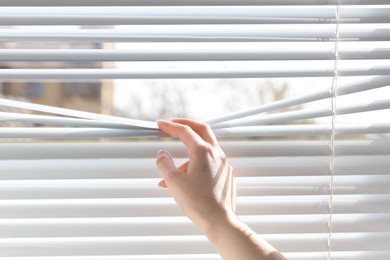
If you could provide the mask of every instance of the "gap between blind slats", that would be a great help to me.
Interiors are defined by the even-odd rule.
[[[334,113],[330,109],[323,108],[325,109],[304,109],[297,111],[285,112],[269,115],[262,115],[250,118],[234,120],[232,121],[216,124],[212,126],[215,129],[244,126],[253,126],[262,125],[279,122],[287,122],[296,120],[311,119],[330,116]],[[27,114],[14,113],[0,112],[0,121],[15,121],[28,123],[51,124],[56,124],[64,126],[95,127],[99,128],[122,129],[137,129],[137,127],[130,125],[115,123],[94,121],[90,120],[59,117],[42,116]],[[388,100],[378,100],[370,102],[369,103],[337,108],[336,114],[341,115],[352,114],[371,111],[390,109],[390,99]]]
[[[63,33],[59,33],[55,30],[30,28],[30,30],[16,28],[11,30],[4,29],[0,29],[0,41],[61,41],[84,42],[224,42],[281,41],[281,42],[306,41],[334,41],[334,25],[329,25],[319,24],[314,26],[309,24],[299,24],[300,31],[296,31],[297,25],[202,25],[185,25],[172,27],[172,26],[157,25],[153,26],[139,26],[135,25],[130,28],[124,29],[64,29]],[[390,41],[390,27],[386,24],[366,24],[366,26],[350,24],[345,24],[340,30],[339,37],[339,41]]]
[[[20,121],[30,123],[40,123],[61,124],[69,126],[75,126],[129,129],[157,129],[156,122],[151,122],[97,114],[74,110],[55,107],[4,99],[0,99],[0,104],[4,106],[14,107],[74,117],[78,119],[70,118],[41,116],[28,114],[4,113],[0,114],[3,120]],[[211,126],[220,125],[222,121],[227,121],[274,110],[290,106],[302,104],[332,97],[332,92],[327,89],[325,90],[285,99],[248,109],[206,120]],[[390,84],[390,76],[382,76],[348,84],[338,88],[337,95],[340,96],[377,88],[383,87]],[[363,106],[356,105],[345,108],[341,108],[337,110],[337,114],[350,113],[357,111],[367,111],[371,109],[382,109],[387,108],[387,101],[375,101]],[[304,111],[296,111],[287,113],[291,117],[306,118],[314,114],[310,110],[309,114]],[[267,116],[269,117],[277,117],[278,121],[285,114],[281,113],[277,115]],[[329,115],[329,111],[320,111],[321,116]],[[221,124],[230,126],[230,122]],[[245,118],[240,120],[246,122]],[[90,119],[96,119],[92,122]]]
[[[214,129],[223,128],[243,126],[252,126],[270,124],[270,123],[285,122],[296,120],[310,119],[323,117],[332,116],[333,112],[330,108],[324,108],[322,109],[304,109],[297,111],[283,112],[275,114],[267,115],[262,115],[250,118],[242,119],[238,119],[233,121],[221,123],[212,126]],[[390,100],[377,100],[365,104],[353,105],[342,107],[338,107],[336,111],[336,115],[342,115],[373,111],[388,109],[390,109]]]
[[[125,129],[139,129],[139,127],[130,124],[122,123],[114,123],[98,120],[93,120],[76,118],[72,118],[51,116],[18,113],[0,112],[0,121],[14,121],[28,123],[41,124],[45,124],[67,126],[90,127],[104,128]]]
[[[222,122],[254,115],[261,113],[268,112],[274,110],[291,106],[298,105],[302,104],[332,97],[333,95],[329,89],[316,92],[293,97],[275,101],[270,103],[261,105],[256,107],[243,110],[208,119],[205,121],[211,125]],[[339,86],[336,91],[337,96],[341,96],[351,94],[368,90],[373,89],[379,88],[390,85],[390,76],[382,76],[380,77],[376,77],[366,80],[364,80],[350,84]]]
[[[66,116],[68,117],[63,120],[65,122],[86,122],[85,120],[69,119],[69,117],[82,118],[80,119],[96,120],[95,123],[91,122],[88,124],[99,124],[99,122],[103,121],[102,125],[112,124],[116,125],[120,124],[131,130],[144,129],[150,130],[151,129],[158,129],[156,122],[126,118],[106,115],[88,112],[57,107],[24,102],[6,99],[0,98],[0,105],[4,106],[20,108],[28,110],[32,110],[41,112],[50,113]],[[32,114],[31,118],[36,118],[36,116]],[[57,117],[51,120],[59,120]]]

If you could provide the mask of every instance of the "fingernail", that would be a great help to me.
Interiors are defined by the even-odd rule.
[[[157,154],[157,157],[161,157],[165,155],[165,151],[161,150],[159,150]]]
[[[159,119],[158,118],[157,123],[165,123],[169,122],[169,121],[161,119]]]

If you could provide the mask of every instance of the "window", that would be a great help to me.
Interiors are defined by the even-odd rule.
[[[37,98],[42,96],[44,88],[44,86],[42,83],[38,82],[28,82],[26,85],[26,97],[31,98]]]
[[[64,93],[66,98],[72,98],[79,97],[86,98],[95,99],[100,97],[100,83],[88,82],[65,82],[64,87]]]
[[[235,168],[239,193],[237,209],[242,219],[291,259],[380,259],[390,259],[390,168],[389,75],[390,7],[386,1],[276,1],[195,1],[110,1],[89,0],[72,1],[42,0],[33,1],[2,1],[0,19],[4,25],[32,26],[0,28],[0,41],[81,42],[113,43],[121,48],[93,50],[85,49],[48,49],[16,51],[0,50],[0,59],[35,61],[43,60],[115,62],[115,68],[53,69],[0,69],[0,77],[3,81],[47,79],[70,80],[128,80],[140,89],[139,81],[193,80],[211,85],[217,80],[238,79],[243,93],[252,93],[250,80],[258,81],[267,78],[280,86],[289,81],[288,95],[271,102],[216,115],[206,119],[213,127]],[[0,231],[0,254],[5,260],[66,259],[119,259],[220,259],[207,241],[179,211],[168,192],[157,187],[158,176],[154,165],[156,150],[165,149],[182,159],[186,157],[183,147],[177,142],[159,138],[153,122],[102,115],[1,99],[0,105],[22,108],[46,113],[42,115],[3,114],[3,118],[54,125],[59,127],[0,128],[0,138],[33,138],[28,142],[10,142],[0,144]],[[88,29],[73,26],[112,26]],[[96,141],[97,138],[112,138],[114,142]],[[239,102],[239,91],[230,102]],[[204,96],[199,105],[203,107],[208,96]],[[217,102],[224,98],[221,90]]]

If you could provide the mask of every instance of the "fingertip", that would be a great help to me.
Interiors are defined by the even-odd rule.
[[[158,127],[162,130],[163,127],[164,129],[164,125],[165,126],[170,122],[165,120],[159,119],[158,118],[157,123]]]
[[[167,151],[161,150],[160,149],[157,153],[157,158],[159,158],[165,156],[166,152]]]
[[[159,150],[157,153],[157,159],[158,161],[165,158],[169,158],[169,159],[173,160],[173,158],[170,153],[164,150]]]
[[[176,173],[178,170],[175,165],[173,157],[171,156],[169,152],[163,150],[159,150],[161,151],[158,151],[157,156],[156,165],[163,178],[166,178],[168,175],[168,177],[174,173]]]
[[[190,147],[202,142],[203,141],[199,135],[192,129],[190,125],[185,124],[181,123],[182,119],[173,118],[172,121],[161,120],[157,120],[157,122],[159,129],[172,137],[179,138],[184,144],[187,148],[191,148]]]

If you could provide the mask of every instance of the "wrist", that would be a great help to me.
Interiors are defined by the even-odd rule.
[[[273,247],[263,239],[256,234],[253,230],[244,223],[232,212],[228,212],[222,217],[221,215],[219,220],[209,224],[206,230],[203,230],[205,234],[216,250],[219,252],[223,259],[228,260],[244,259],[251,260],[266,259],[285,260],[285,258]]]
[[[236,214],[232,211],[224,211],[214,215],[215,216],[210,216],[204,221],[203,225],[199,225],[200,228],[212,243],[217,243],[220,238],[227,230],[238,229],[242,230],[249,228],[244,223],[240,221]]]

